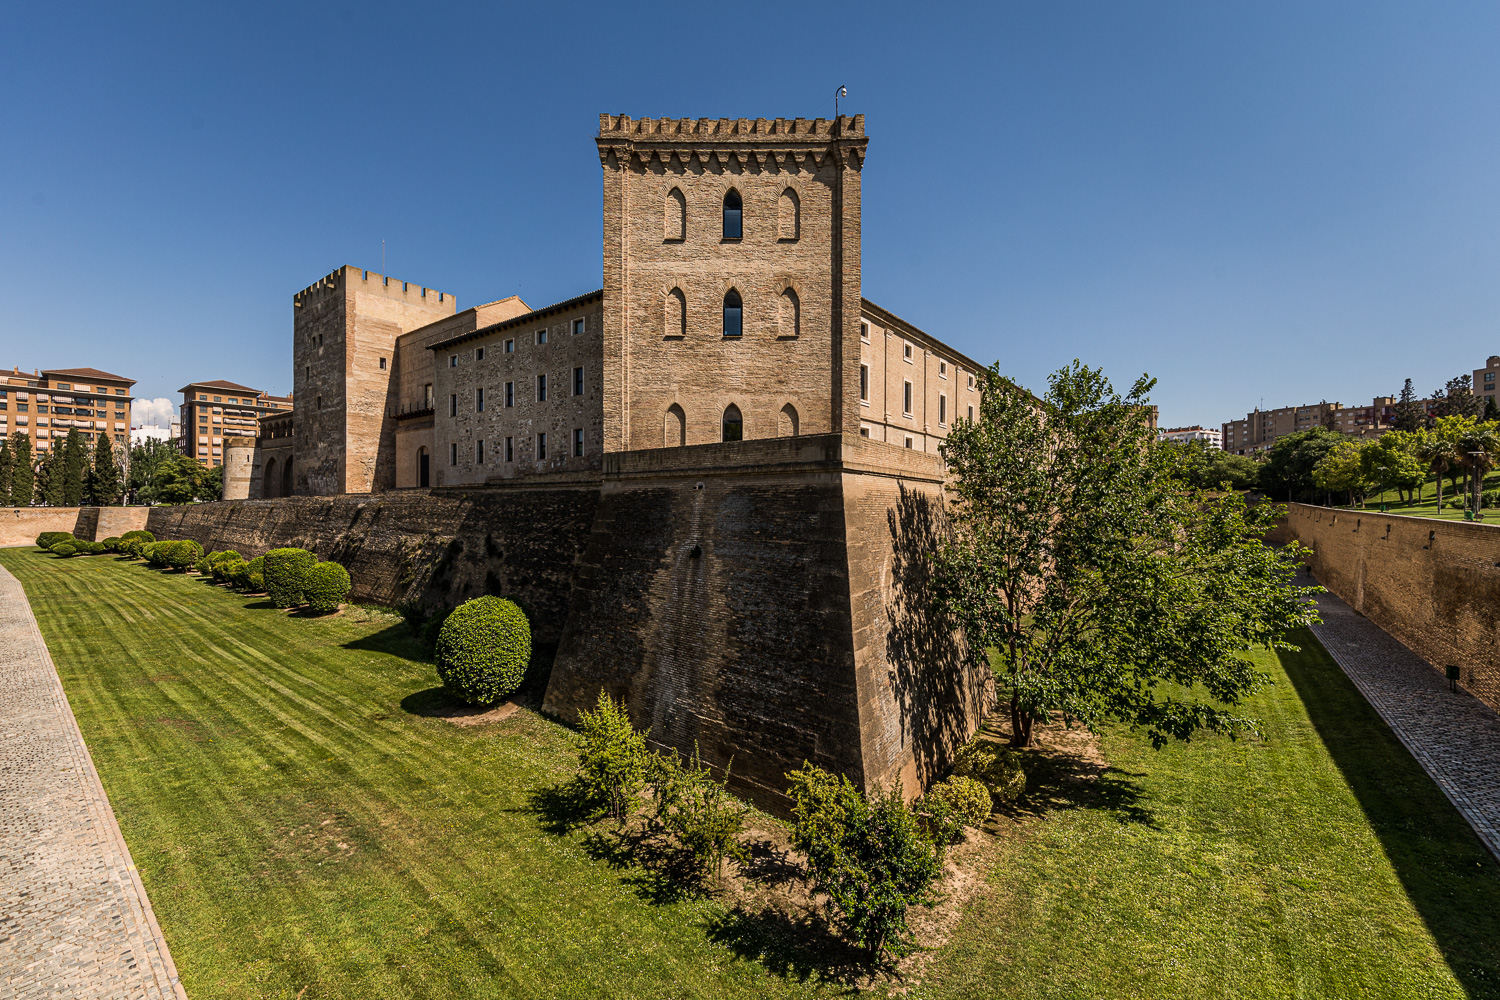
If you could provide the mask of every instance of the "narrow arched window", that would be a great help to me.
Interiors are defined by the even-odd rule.
[[[273,498],[277,496],[276,489],[279,484],[277,476],[277,461],[273,458],[268,460],[263,470],[261,489],[262,498]]]
[[[680,288],[673,288],[666,297],[664,312],[664,336],[670,338],[680,338],[685,336],[686,330],[686,307],[684,294]]]
[[[727,240],[736,240],[742,238],[742,202],[740,194],[735,189],[730,189],[725,195],[723,203],[723,238]]]
[[[778,308],[778,336],[786,338],[797,337],[800,333],[800,302],[796,293],[793,289],[789,288],[784,291],[780,297]]]
[[[723,413],[723,441],[727,442],[743,440],[743,421],[741,412],[736,405],[730,404]]]
[[[799,421],[798,414],[794,406],[788,402],[781,410],[778,420],[778,434],[783,437],[796,436],[799,432]]]
[[[741,298],[736,290],[730,289],[726,294],[723,301],[723,337],[741,337],[743,330],[743,311]]]
[[[278,496],[285,497],[293,496],[294,477],[294,459],[288,458],[283,461],[282,476],[282,483]]]
[[[675,187],[667,194],[664,204],[664,240],[669,241],[680,241],[685,240],[686,232],[686,207],[685,198],[681,190]]]
[[[786,188],[781,195],[778,204],[778,236],[781,241],[796,241],[800,235],[800,200],[794,189]]]
[[[678,447],[686,444],[686,430],[685,413],[679,404],[674,403],[668,408],[665,419],[663,443],[665,447]]]

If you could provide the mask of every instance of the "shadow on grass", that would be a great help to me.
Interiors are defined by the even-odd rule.
[[[1500,868],[1466,822],[1309,631],[1293,636],[1301,651],[1281,654],[1282,664],[1322,740],[1364,812],[1411,901],[1435,939],[1451,970],[1470,997],[1500,997]]]
[[[706,896],[711,888],[704,874],[697,866],[688,852],[671,843],[668,838],[648,825],[645,829],[628,829],[620,831],[592,831],[584,836],[582,845],[586,853],[622,872],[622,882],[652,905],[663,905]]]
[[[708,921],[705,932],[710,940],[727,948],[740,959],[759,962],[775,975],[801,982],[840,984],[847,988],[840,992],[857,993],[857,980],[871,972],[864,952],[844,940],[819,916],[794,917],[769,906],[755,911],[739,906]]]
[[[1062,810],[1090,809],[1112,812],[1120,822],[1160,829],[1155,814],[1142,805],[1143,793],[1137,780],[1145,775],[1110,766],[1091,755],[1081,754],[1066,746],[1050,746],[1038,739],[1036,746],[1019,751],[1027,778],[1026,790],[1016,802],[1001,804],[996,811],[1010,817],[1042,816]],[[1004,748],[1009,742],[1009,731],[1002,726],[1001,713],[997,712],[981,727],[980,736],[989,738]]]
[[[527,810],[538,817],[542,830],[549,834],[559,836],[566,835],[596,819],[600,810],[581,779],[576,777],[566,782],[533,790],[528,797]]]

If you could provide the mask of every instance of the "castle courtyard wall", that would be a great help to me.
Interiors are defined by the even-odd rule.
[[[55,531],[68,532],[81,539],[96,541],[146,527],[149,508],[143,507],[38,507],[0,507],[0,546],[31,545],[42,532]]]

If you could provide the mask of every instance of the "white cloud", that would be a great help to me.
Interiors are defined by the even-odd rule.
[[[168,428],[176,412],[176,406],[171,399],[162,397],[148,400],[140,397],[132,402],[132,426],[138,426]]]

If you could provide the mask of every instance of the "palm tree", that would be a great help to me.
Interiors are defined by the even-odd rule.
[[[1456,444],[1460,459],[1470,475],[1472,494],[1471,508],[1478,517],[1481,508],[1483,485],[1485,474],[1493,469],[1500,454],[1500,436],[1494,424],[1478,424],[1465,432]]]
[[[1441,437],[1435,432],[1428,432],[1417,453],[1420,459],[1428,463],[1429,470],[1435,474],[1437,497],[1437,513],[1441,517],[1442,509],[1442,477],[1446,472],[1460,461],[1460,456],[1453,441]]]

